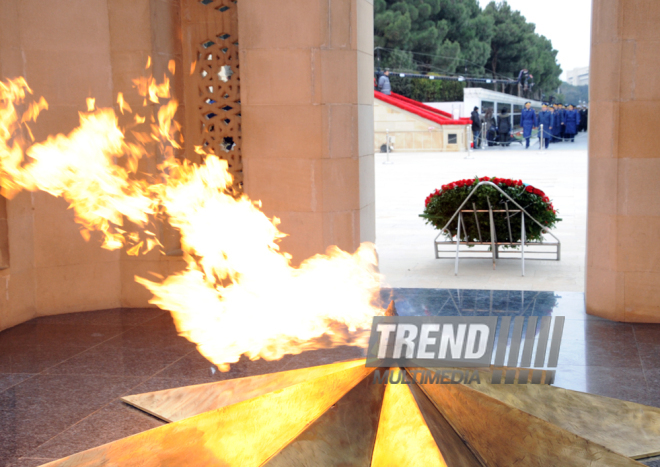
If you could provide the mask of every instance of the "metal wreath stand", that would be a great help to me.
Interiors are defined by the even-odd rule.
[[[531,260],[546,260],[559,261],[561,256],[561,245],[560,240],[538,221],[529,214],[512,198],[494,183],[489,181],[482,181],[476,185],[434,240],[436,259],[447,258],[451,256],[441,256],[442,253],[455,252],[455,275],[458,275],[458,269],[460,253],[484,253],[483,250],[460,250],[461,245],[469,247],[481,245],[489,245],[493,263],[493,269],[495,269],[497,259],[517,259],[515,258],[499,258],[502,254],[520,255],[522,271],[522,276],[525,276],[525,254],[551,255],[551,257],[537,258],[527,258]],[[491,185],[519,209],[509,209],[508,202],[505,202],[505,209],[494,211],[488,198],[488,210],[477,210],[474,202],[472,205],[473,209],[462,209],[481,185]],[[549,242],[541,241],[527,242],[525,234],[525,215],[542,228],[544,234],[546,233],[556,240],[556,242]],[[509,242],[499,242],[497,238],[494,223],[494,213],[505,213],[508,227],[509,237]],[[463,218],[463,213],[473,213],[479,237],[479,242],[469,241]],[[478,213],[488,213],[489,218],[491,242],[483,242],[479,225]],[[513,242],[510,218],[521,213],[521,242]],[[456,240],[440,241],[441,235],[450,232],[446,229],[458,215]],[[530,247],[553,247],[555,250],[543,251],[525,251]],[[499,251],[500,246],[520,247],[520,250],[506,251]],[[455,245],[455,249],[440,249],[444,245]],[[464,241],[461,241],[461,227],[465,234]],[[473,257],[465,259],[483,259],[484,257]],[[421,215],[421,217],[434,218],[431,216]]]

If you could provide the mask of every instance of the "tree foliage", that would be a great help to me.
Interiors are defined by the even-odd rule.
[[[561,70],[556,60],[557,52],[547,38],[536,33],[534,25],[530,23],[517,11],[512,10],[506,1],[492,2],[482,10],[477,0],[374,0],[375,16],[375,46],[382,48],[381,60],[376,66],[400,70],[449,74],[459,73],[469,76],[484,76],[516,78],[521,68],[526,68],[533,74],[536,87],[546,92],[559,87]],[[409,96],[415,84],[405,85],[401,82],[399,87],[406,87]],[[419,87],[439,87],[437,82]],[[395,51],[412,52],[407,55]]]

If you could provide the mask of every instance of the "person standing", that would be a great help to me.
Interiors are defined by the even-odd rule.
[[[566,112],[562,103],[558,104],[559,124],[560,125],[559,129],[559,133],[560,141],[564,142],[565,134],[565,114]]]
[[[481,120],[479,112],[479,107],[475,106],[471,114],[474,149],[479,149],[481,141],[480,140],[481,124]]]
[[[564,117],[565,129],[565,135],[566,139],[570,139],[574,143],[574,138],[577,132],[577,127],[579,123],[579,117],[577,113],[574,109],[572,105],[569,105]]]
[[[544,142],[545,149],[548,149],[549,144],[552,137],[553,119],[553,114],[548,110],[548,106],[544,103],[541,111],[538,115],[538,121],[539,129],[542,124],[543,126],[543,130],[542,134],[539,130],[540,137],[542,135]]]
[[[489,146],[493,146],[497,140],[497,124],[492,107],[490,107],[485,111],[484,122],[486,125],[486,138]],[[482,134],[482,139],[484,136]]]
[[[497,120],[498,133],[500,145],[504,146],[509,144],[510,122],[510,118],[505,108],[503,108],[500,115]]]
[[[531,107],[531,102],[525,102],[525,107],[523,110],[522,108],[520,124],[523,129],[523,137],[526,141],[526,150],[530,145],[530,140],[533,129],[537,127],[537,119],[536,114]]]
[[[378,90],[382,93],[387,95],[391,95],[391,86],[389,78],[389,70],[386,70],[383,75],[381,75],[378,81]]]
[[[556,106],[552,105],[548,105],[548,109],[550,113],[551,121],[552,125],[550,133],[550,142],[551,144],[556,142],[556,123],[555,125],[556,119]]]

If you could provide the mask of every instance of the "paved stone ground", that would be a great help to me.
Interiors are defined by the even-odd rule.
[[[537,144],[526,150],[519,143],[507,148],[494,147],[471,152],[468,159],[465,153],[394,153],[390,155],[391,164],[384,164],[386,155],[376,154],[376,210],[377,244],[384,286],[403,287],[556,291],[583,292],[586,237],[587,177],[587,134],[581,133],[574,143],[567,142],[551,145],[548,151],[540,151]],[[454,276],[454,261],[450,259],[435,259],[433,241],[438,232],[417,216],[422,212],[424,200],[429,193],[443,184],[476,175],[520,179],[545,191],[553,201],[563,221],[559,223],[555,233],[562,242],[562,258],[560,262],[546,261],[526,261],[526,276],[522,278],[519,260],[500,260],[495,271],[490,260],[464,260],[460,262],[459,276]]]

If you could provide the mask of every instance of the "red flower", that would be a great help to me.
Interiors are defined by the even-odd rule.
[[[533,190],[533,194],[540,196],[543,196],[544,194],[541,190],[534,188]]]
[[[521,180],[517,180],[519,181],[515,182],[516,186],[523,186],[523,182]]]
[[[526,191],[530,193],[533,193],[534,189],[534,187],[530,185],[529,185],[525,188],[525,192]]]
[[[490,179],[489,177],[485,176],[483,177],[482,177],[478,180],[483,181],[489,181]]]
[[[459,187],[463,187],[464,185],[464,184],[463,180],[458,180],[460,181],[455,182],[456,186]]]
[[[542,199],[543,202],[549,203],[550,201],[548,197],[546,196],[545,195]]]
[[[514,185],[514,182],[510,179],[506,179],[505,182],[506,185],[509,186],[509,187]]]
[[[465,181],[466,186],[472,186],[474,184],[474,180],[470,179]]]

